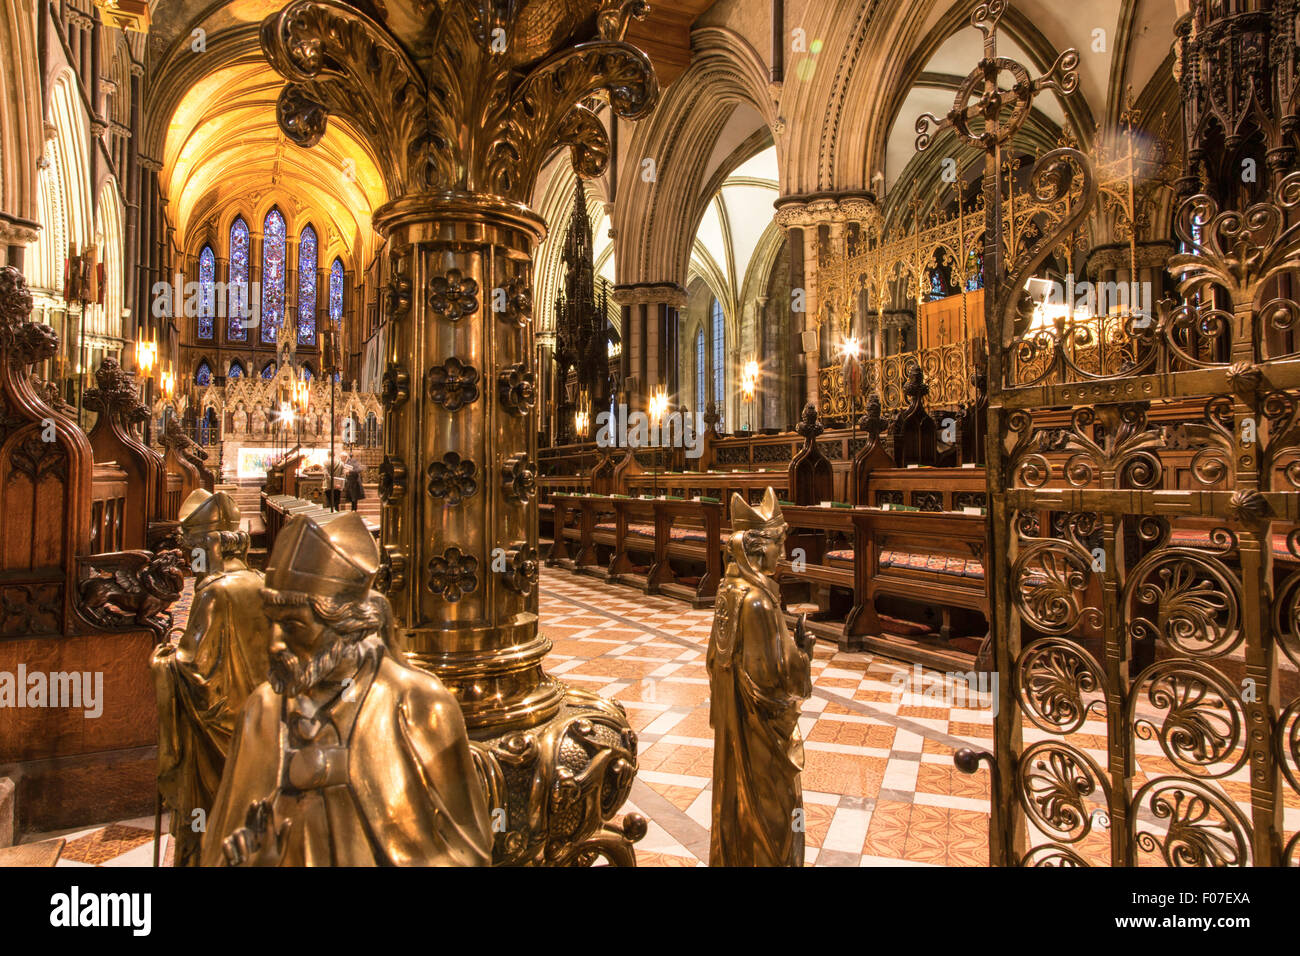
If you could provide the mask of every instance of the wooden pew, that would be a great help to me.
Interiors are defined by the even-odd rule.
[[[613,509],[613,522],[600,522],[594,529],[596,533],[613,531],[613,553],[608,566],[608,579],[615,583],[637,583],[636,578],[642,578],[641,585],[648,593],[654,589],[661,570],[659,532],[653,500],[612,497],[607,500]],[[642,576],[638,570],[641,566],[632,559],[635,554],[648,559],[647,572]]]
[[[548,502],[538,506],[549,509],[552,523],[552,542],[550,550],[545,560],[547,566],[571,567],[573,559],[569,549],[569,542],[578,539],[582,533],[580,527],[570,527],[570,519],[581,515],[579,504],[572,492],[564,491],[550,493]]]
[[[0,707],[0,775],[14,781],[14,826],[19,832],[70,829],[150,814],[156,800],[157,707],[148,663],[155,644],[173,623],[169,610],[184,586],[181,552],[123,548],[132,478],[120,463],[95,462],[95,450],[76,422],[45,402],[32,387],[31,368],[60,353],[55,330],[31,319],[32,296],[19,269],[0,267],[0,439],[0,483],[5,495],[0,524],[0,672],[16,674],[21,666],[32,672],[96,675],[102,709],[91,715],[78,706]]]
[[[987,518],[980,514],[876,511],[868,508],[853,509],[855,604],[843,627],[844,644],[851,649],[865,649],[898,654],[900,641],[887,638],[876,608],[876,597],[887,595],[938,606],[941,616],[940,639],[946,643],[953,638],[952,609],[968,608],[984,615],[985,633],[979,636],[983,644],[990,612],[984,563],[987,545]],[[952,654],[916,646],[911,649],[907,659],[938,666],[953,663]]]
[[[148,547],[163,533],[156,530],[168,518],[175,518],[175,512],[168,514],[165,481],[166,468],[163,457],[143,442],[135,427],[149,418],[148,408],[139,400],[135,378],[123,369],[116,358],[106,357],[96,372],[96,387],[85,391],[83,401],[86,408],[97,413],[96,421],[88,435],[96,463],[116,463],[126,477],[125,510],[119,517],[122,524],[121,543],[117,546],[100,550],[142,549]]]
[[[546,564],[599,574],[613,582],[633,585],[648,593],[665,593],[687,600],[697,607],[711,604],[722,574],[723,507],[720,501],[704,501],[561,494],[552,498],[557,532]],[[608,551],[608,561],[602,569],[600,551]],[[689,566],[682,574],[674,569],[674,564]]]
[[[694,607],[711,606],[722,574],[722,548],[725,540],[722,530],[723,505],[718,501],[610,498],[616,517],[618,537],[615,554],[611,560],[609,580],[620,581],[632,572],[631,553],[646,550],[642,540],[648,537],[651,560],[644,582],[645,593],[664,593],[690,601]],[[692,566],[699,574],[677,574],[674,563]]]
[[[91,501],[90,553],[97,554],[126,550],[128,528],[135,526],[129,519],[132,484],[129,474],[115,462],[95,463],[94,468]]]

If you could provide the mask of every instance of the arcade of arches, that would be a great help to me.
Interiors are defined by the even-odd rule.
[[[488,3],[367,0],[0,0],[0,346],[8,370],[0,395],[0,846],[49,862],[196,863],[210,848],[169,835],[175,819],[215,796],[226,745],[187,791],[174,781],[194,742],[170,723],[204,710],[160,677],[157,646],[207,640],[193,622],[215,571],[191,566],[193,502],[223,491],[247,540],[240,573],[262,573],[299,528],[336,529],[356,510],[370,576],[411,663],[437,675],[459,705],[488,802],[513,800],[506,751],[526,735],[542,789],[564,734],[607,779],[598,800],[582,777],[589,829],[557,837],[553,819],[508,812],[508,833],[489,838],[492,861],[984,865],[1297,865],[1300,851],[1300,213],[1300,7],[1295,0],[682,0]],[[748,774],[747,719],[798,754],[796,835],[739,838],[780,796],[720,808],[721,774]],[[728,627],[787,656],[765,679],[787,718],[744,708],[722,730],[716,650]],[[10,710],[3,677],[40,668],[94,671],[106,659],[102,722],[68,709]],[[769,616],[756,622],[722,613],[738,587],[759,588]],[[554,729],[580,693],[604,736]],[[744,557],[780,520],[787,531],[772,560]]]

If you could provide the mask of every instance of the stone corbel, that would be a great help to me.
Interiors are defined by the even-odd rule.
[[[40,226],[33,224],[17,222],[0,216],[0,245],[25,245],[36,241],[39,237]]]

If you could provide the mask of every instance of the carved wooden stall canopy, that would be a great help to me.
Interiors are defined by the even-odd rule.
[[[99,414],[89,436],[96,462],[115,462],[128,476],[123,518],[125,547],[136,549],[145,548],[149,541],[149,524],[165,518],[166,468],[162,456],[145,444],[135,428],[149,419],[148,408],[140,401],[138,387],[130,374],[123,369],[117,359],[108,356],[96,372],[96,388],[86,390],[84,397],[85,408]]]
[[[146,517],[158,492],[161,465],[133,432],[139,406],[114,363],[102,367],[97,389],[87,393],[87,405],[101,412],[93,443],[68,416],[47,404],[33,389],[30,367],[56,352],[59,338],[50,327],[31,321],[32,298],[20,270],[0,268],[0,494],[0,672],[102,673],[102,715],[90,720],[82,709],[58,707],[0,708],[0,774],[17,782],[16,821],[20,829],[45,830],[145,813],[152,807],[154,760],[148,749],[156,740],[155,709],[147,662],[152,646],[171,626],[170,606],[178,599],[183,583],[180,551],[143,551]],[[91,790],[77,784],[93,773],[100,785]],[[112,455],[110,460],[96,461],[96,454]]]
[[[52,328],[29,320],[33,301],[22,274],[10,266],[0,271],[0,483],[6,506],[0,510],[0,572],[4,572],[5,607],[26,608],[38,592],[51,613],[36,615],[42,631],[62,634],[71,616],[73,598],[66,585],[75,578],[76,559],[90,548],[90,514],[87,504],[91,497],[93,457],[89,441],[76,425],[53,411],[34,391],[29,376],[29,367],[57,353],[58,338]],[[24,609],[0,622],[0,634],[23,634],[30,613]]]

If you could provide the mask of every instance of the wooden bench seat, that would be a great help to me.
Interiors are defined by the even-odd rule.
[[[1181,527],[1177,525],[1171,530],[1169,545],[1218,552],[1223,550],[1223,545],[1215,541],[1211,528]],[[1290,564],[1300,563],[1300,559],[1291,553],[1287,545],[1288,532],[1274,532],[1271,536],[1271,548],[1274,560]]]
[[[935,555],[924,552],[886,550],[879,555],[880,568],[896,568],[922,570],[932,573],[974,578],[982,580],[985,576],[984,563],[978,559],[944,555]],[[827,551],[826,558],[830,564],[853,566],[856,553],[850,549]]]
[[[552,500],[555,535],[546,563],[588,573],[599,573],[613,582],[635,585],[648,593],[671,593],[701,607],[711,603],[721,576],[722,529],[720,503],[616,496],[559,494]]]

